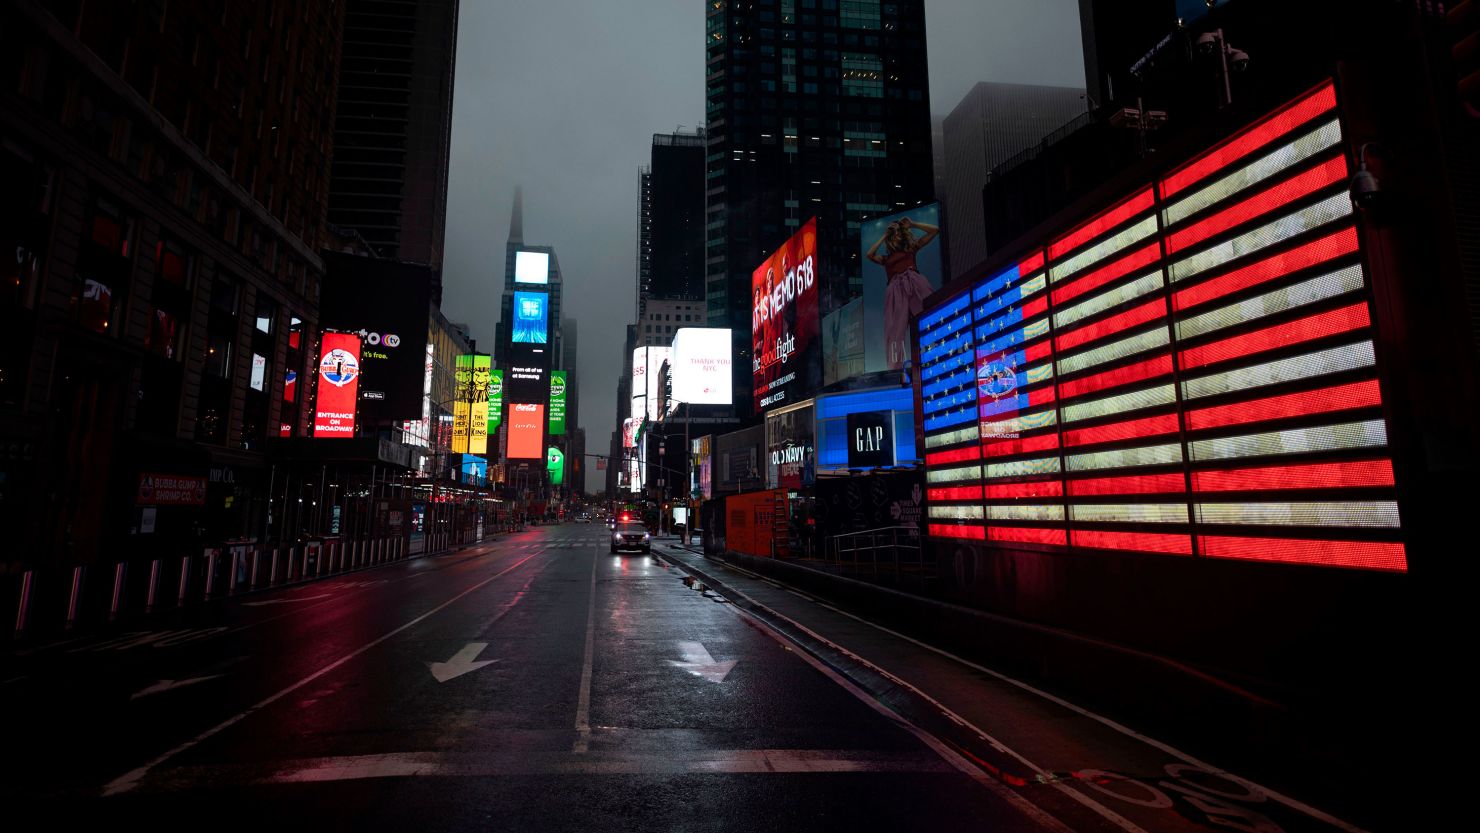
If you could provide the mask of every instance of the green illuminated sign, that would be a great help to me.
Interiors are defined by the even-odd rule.
[[[551,371],[550,403],[548,417],[549,435],[564,435],[566,431],[566,403],[567,371]]]

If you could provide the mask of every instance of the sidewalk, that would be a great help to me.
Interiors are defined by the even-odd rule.
[[[1299,746],[1299,738],[1285,736],[1283,708],[1238,687],[1168,659],[899,592],[796,567],[754,559],[746,565],[767,569],[765,576],[725,560],[710,558],[665,536],[655,550],[750,615],[756,616],[862,687],[901,717],[941,738],[1073,829],[1204,830],[1208,824],[1246,829],[1359,830],[1394,822],[1387,809],[1363,805],[1388,798],[1357,789],[1366,761],[1345,761],[1344,771],[1312,767],[1298,755],[1270,754],[1281,745]],[[937,646],[942,630],[990,644],[1008,662],[979,663]],[[1182,726],[1175,740],[1195,746],[1205,759],[1105,715],[1145,713],[1147,706],[1167,719],[1136,722],[1159,727]],[[879,603],[889,610],[894,629],[876,621]],[[849,600],[839,607],[822,600],[813,593]],[[1121,708],[1130,697],[1140,698],[1140,709]],[[1336,814],[1331,816],[1300,801],[1301,797]],[[1058,692],[1031,681],[1052,680]]]

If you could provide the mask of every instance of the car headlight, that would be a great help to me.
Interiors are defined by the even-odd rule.
[[[613,534],[613,543],[620,543],[622,539],[621,534]]]
[[[650,540],[650,534],[648,533],[644,533],[643,536],[643,540],[646,541]]]

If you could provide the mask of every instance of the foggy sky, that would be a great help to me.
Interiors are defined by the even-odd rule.
[[[615,425],[615,396],[626,324],[634,322],[638,168],[648,162],[652,133],[695,128],[704,118],[704,1],[692,0],[542,0],[535,2],[461,0],[453,122],[443,310],[450,320],[469,324],[482,352],[492,353],[513,187],[524,186],[524,242],[554,246],[564,277],[564,315],[579,320],[580,427],[586,430],[587,453],[605,454]],[[977,81],[1084,86],[1076,0],[926,0],[932,112],[944,116]],[[604,482],[588,458],[586,489],[601,490]]]

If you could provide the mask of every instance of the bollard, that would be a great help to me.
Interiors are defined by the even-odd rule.
[[[207,568],[203,593],[203,597],[208,598],[215,592],[216,554],[214,551],[208,551],[205,556],[207,561]]]
[[[34,570],[26,570],[22,576],[15,626],[15,635],[18,637],[24,633],[28,625],[30,604],[34,588]]]
[[[233,594],[237,591],[238,577],[238,571],[241,566],[239,559],[240,553],[233,550],[230,555],[230,562],[228,584],[228,594]]]
[[[269,575],[268,580],[269,586],[274,586],[277,584],[279,555],[280,551],[279,548],[274,548],[271,552],[271,557]]]
[[[110,604],[109,619],[115,621],[120,611],[124,591],[127,562],[119,562],[115,567],[113,587]]]
[[[145,612],[152,612],[155,608],[157,600],[157,594],[162,567],[162,563],[160,559],[154,559],[151,563],[150,573],[146,595],[146,599]]]
[[[71,629],[76,621],[81,601],[84,577],[84,567],[79,565],[73,569],[66,618],[66,628]]]
[[[190,561],[190,556],[186,555],[181,557],[181,563],[177,602],[180,607],[184,605],[187,597],[189,581]]]
[[[251,551],[252,565],[249,583],[250,588],[257,588],[261,562],[261,551],[255,548]]]

